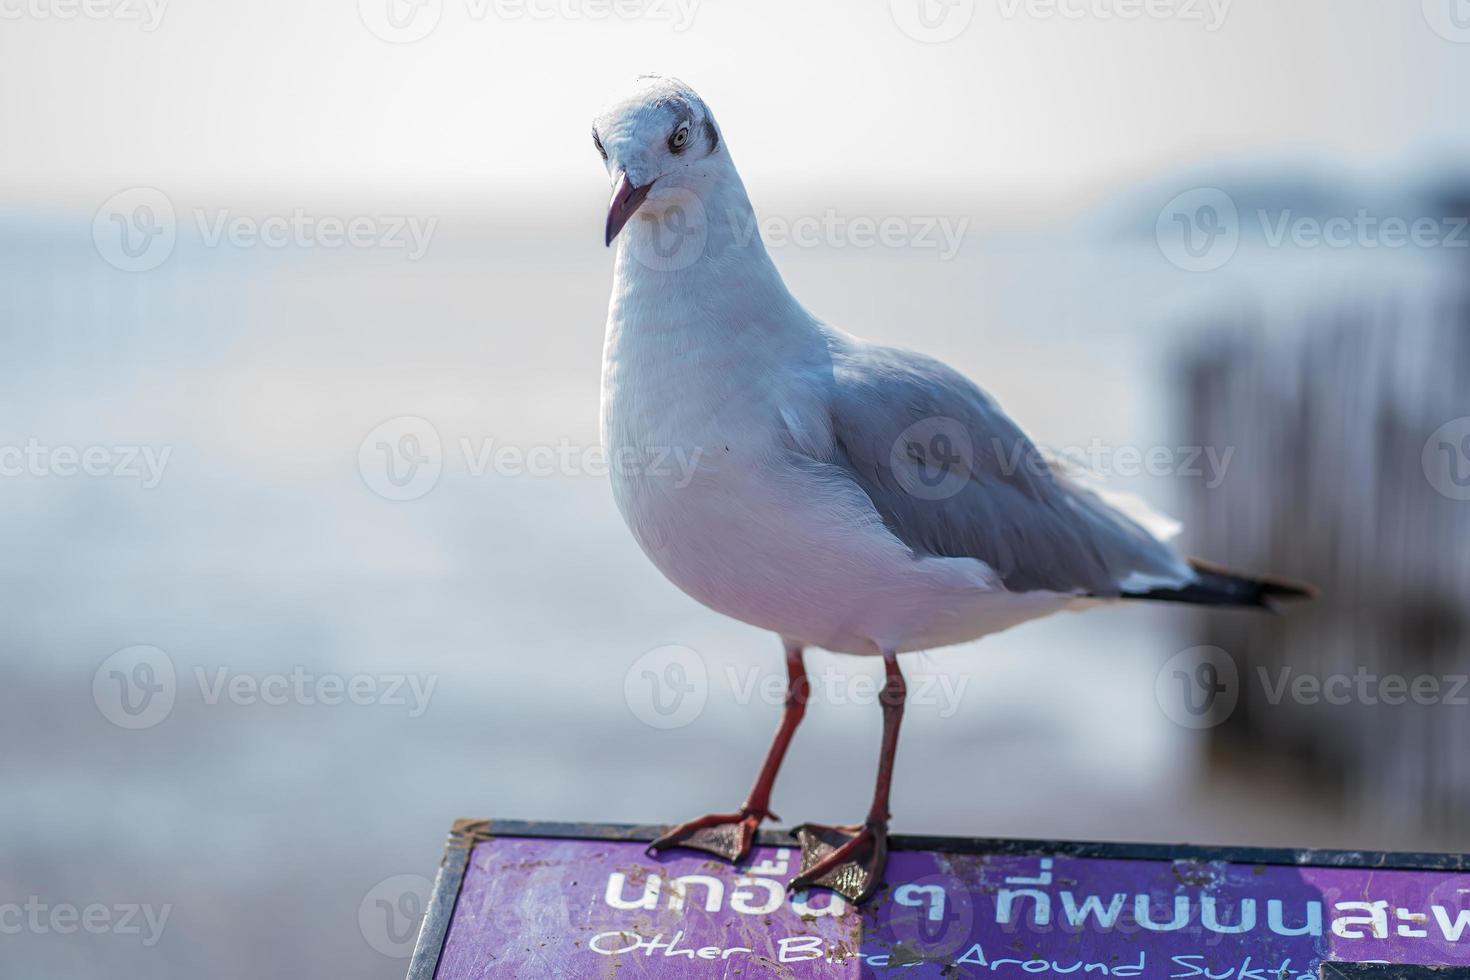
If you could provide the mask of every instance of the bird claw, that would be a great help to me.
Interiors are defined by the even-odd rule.
[[[753,844],[759,823],[771,814],[742,809],[739,813],[723,814],[711,814],[693,819],[675,827],[648,845],[647,852],[653,856],[666,848],[681,847],[703,851],[736,863],[743,859]]]
[[[887,825],[871,823],[859,826],[831,826],[816,824],[803,824],[793,830],[801,846],[801,871],[792,883],[793,890],[815,886],[827,888],[858,905],[872,896],[882,878],[887,856]]]

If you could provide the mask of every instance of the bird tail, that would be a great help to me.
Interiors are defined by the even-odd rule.
[[[1311,599],[1317,596],[1318,590],[1311,585],[1275,578],[1245,575],[1198,559],[1190,559],[1189,563],[1199,577],[1197,581],[1178,588],[1156,588],[1143,591],[1123,593],[1121,598],[1184,603],[1211,606],[1257,608],[1275,611],[1279,602]]]

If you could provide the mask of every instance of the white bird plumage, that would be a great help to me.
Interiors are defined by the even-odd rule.
[[[698,95],[677,80],[645,76],[631,94],[599,115],[595,128],[613,174],[650,190],[618,242],[603,361],[602,430],[618,506],[644,551],[671,581],[709,607],[802,644],[853,654],[912,651],[968,641],[1050,613],[1146,587],[1180,587],[1195,580],[1195,572],[1148,528],[1167,523],[1137,507],[1129,514],[1061,468],[1047,466],[1024,435],[977,387],[935,360],[859,340],[812,317],[789,292],[753,227],[754,211],[719,129]],[[953,430],[970,441],[956,461],[922,459],[926,435],[946,437]],[[926,494],[926,469],[960,484]],[[691,136],[678,154],[665,138],[683,123]],[[693,471],[652,464],[662,458],[688,461]]]

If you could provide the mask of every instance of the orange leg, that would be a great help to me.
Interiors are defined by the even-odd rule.
[[[804,668],[802,647],[788,644],[786,650],[788,684],[782,720],[751,792],[737,813],[711,814],[691,820],[675,827],[649,845],[650,853],[677,846],[700,850],[738,862],[747,854],[753,843],[758,826],[765,818],[778,819],[769,809],[772,789],[792,737],[804,714],[809,694],[809,682]]]
[[[866,821],[859,826],[800,825],[795,831],[802,845],[802,871],[792,883],[792,888],[827,887],[857,903],[863,902],[873,894],[881,880],[886,863],[890,792],[896,747],[907,691],[895,654],[884,651],[886,681],[880,696],[883,714],[883,735],[874,797]]]

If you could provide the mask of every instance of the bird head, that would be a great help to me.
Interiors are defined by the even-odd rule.
[[[715,182],[729,165],[718,128],[704,101],[687,85],[677,79],[655,75],[639,76],[632,89],[602,110],[594,119],[592,137],[614,184],[606,221],[605,243],[609,245],[635,213],[657,211],[664,203],[661,199],[677,200],[675,195],[660,193],[675,188],[696,193]]]

